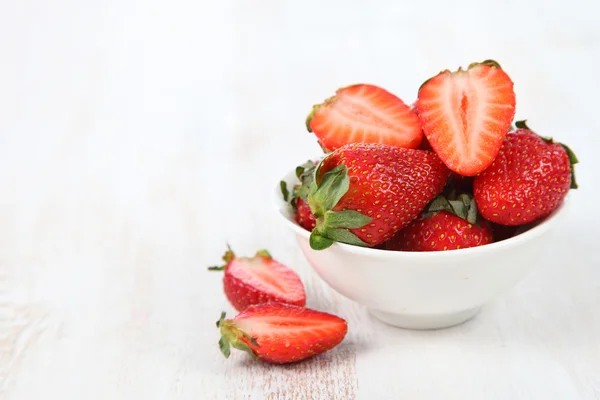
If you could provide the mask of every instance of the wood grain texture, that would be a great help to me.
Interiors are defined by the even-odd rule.
[[[597,23],[598,5],[591,1],[468,2],[409,2],[377,1],[362,5],[340,0],[295,2],[235,0],[217,2],[109,0],[103,2],[27,0],[0,4],[0,398],[14,400],[45,399],[327,399],[600,399],[600,255],[597,244],[600,216],[596,203],[600,125],[597,118],[597,67],[600,63],[600,30]],[[572,196],[568,216],[548,241],[548,248],[533,272],[469,323],[442,331],[420,332],[395,329],[375,321],[364,308],[333,292],[316,276],[271,208],[270,195],[281,175],[319,152],[318,145],[302,125],[311,105],[331,95],[339,87],[360,81],[381,84],[411,104],[421,82],[440,70],[495,57],[516,82],[518,120],[527,118],[534,129],[569,143],[582,161],[577,170],[581,189]],[[296,269],[307,286],[308,306],[334,313],[348,320],[349,336],[337,349],[304,363],[282,367],[253,363],[242,353],[225,360],[218,351],[215,323],[222,309],[233,314],[222,293],[221,276],[206,272],[206,266],[217,263],[228,241],[240,255],[267,247],[276,258]]]

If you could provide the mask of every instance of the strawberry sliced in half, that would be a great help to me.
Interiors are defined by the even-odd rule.
[[[495,158],[509,129],[515,113],[516,100],[512,81],[496,61],[487,60],[483,62],[471,64],[467,70],[460,69],[454,72],[444,71],[424,83],[419,90],[417,110],[426,137],[431,146],[448,168],[462,176],[474,176],[486,169]]]
[[[232,319],[226,321],[224,312],[217,324],[222,336],[219,342],[219,346],[225,357],[229,357],[231,347],[241,350],[246,351],[253,356],[267,362],[279,364],[295,362],[320,354],[331,349],[339,344],[344,338],[348,329],[346,321],[334,315],[306,308],[278,303],[268,303],[252,306]]]
[[[314,106],[306,121],[307,129],[316,135],[322,148],[327,152],[335,150],[347,144],[356,143],[377,143],[406,148],[417,148],[421,142],[423,135],[419,120],[415,112],[398,97],[379,87],[367,84],[356,84],[338,90],[334,96],[327,99],[324,103]]]
[[[251,305],[269,302],[279,302],[302,306],[306,304],[306,297],[304,287],[298,275],[290,268],[273,259],[269,253],[265,250],[258,251],[255,256],[250,258],[236,256],[229,248],[223,257],[227,265],[221,266],[209,267],[209,270],[224,270],[225,274],[223,279],[224,291],[229,301],[238,311],[242,311]]]

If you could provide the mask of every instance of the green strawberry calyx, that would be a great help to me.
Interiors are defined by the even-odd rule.
[[[439,195],[430,202],[422,214],[422,219],[428,218],[442,211],[447,211],[467,221],[472,224],[477,225],[479,222],[477,205],[472,195],[463,192],[462,194],[448,198],[443,195]]]
[[[231,248],[229,244],[227,244],[227,250],[221,259],[226,263],[218,266],[212,266],[208,267],[208,270],[213,271],[223,271],[230,262],[236,258],[234,253]],[[272,259],[272,257],[268,251],[264,249],[260,249],[262,250],[257,251],[253,258],[259,257],[265,259]],[[243,260],[248,258],[239,258]]]
[[[492,59],[487,59],[481,62],[475,62],[470,64],[468,68],[469,69],[476,67],[480,65],[485,65],[494,68],[502,69],[500,64],[496,61]]]
[[[287,202],[296,210],[296,204],[298,197],[307,202],[308,191],[309,191],[317,164],[309,159],[308,161],[296,167],[295,174],[298,179],[301,183],[294,185],[291,191],[288,189],[288,185],[286,181],[280,181],[280,188],[283,200]]]
[[[347,166],[339,165],[324,174],[317,184],[321,164],[315,170],[315,174],[307,197],[308,203],[316,219],[316,225],[310,236],[310,247],[315,250],[322,250],[327,248],[335,242],[340,242],[364,247],[369,246],[349,230],[360,228],[370,223],[372,219],[354,210],[343,210],[337,211],[333,210],[340,200],[348,191],[350,183]]]
[[[316,104],[318,105],[314,105],[306,119],[305,124],[308,132],[312,132],[312,128],[311,128],[310,124],[315,115],[315,113],[321,106],[321,104]]]
[[[293,194],[292,204],[295,208],[295,202],[297,198],[301,198],[302,200],[307,201],[308,194],[312,183],[314,178],[314,173],[317,167],[317,165],[312,161],[307,161],[306,163],[301,165],[297,167],[295,172],[297,177],[300,181],[301,185],[295,187]]]
[[[492,59],[486,59],[486,60],[479,62],[474,62],[470,64],[469,65],[467,69],[471,69],[477,67],[481,65],[485,65],[493,68],[502,69],[499,63],[496,61]],[[419,91],[432,79],[436,77],[434,76],[425,81],[421,84],[418,90]],[[447,73],[451,73],[453,72],[447,69],[445,70],[440,71],[440,73],[435,76],[437,76],[441,74]],[[457,71],[463,71],[463,67],[459,67]]]
[[[557,143],[562,146],[566,153],[569,159],[571,174],[571,182],[570,189],[577,189],[578,187],[576,180],[574,165],[578,163],[579,161],[577,157],[573,151],[565,144],[559,142],[555,142],[552,137],[548,137],[540,136],[543,140],[550,144]],[[527,125],[527,120],[523,120],[521,121],[516,121],[515,126],[519,129],[525,129],[529,130],[533,132]]]
[[[253,346],[260,347],[256,339],[244,331],[238,328],[233,321],[225,319],[226,313],[222,311],[220,318],[216,323],[216,327],[220,329],[221,337],[218,343],[221,351],[225,358],[229,358],[231,347],[247,352],[256,359],[256,355],[252,349],[247,343],[248,342]],[[247,340],[245,342],[242,338]]]

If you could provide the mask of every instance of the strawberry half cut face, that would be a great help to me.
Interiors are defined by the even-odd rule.
[[[460,69],[454,72],[444,71],[424,83],[419,91],[417,106],[419,116],[426,137],[431,146],[448,168],[462,176],[474,176],[486,169],[495,158],[509,129],[514,116],[516,101],[512,80],[494,61],[485,61],[473,64],[466,70]]]

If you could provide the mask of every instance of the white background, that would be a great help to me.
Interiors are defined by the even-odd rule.
[[[600,399],[600,276],[598,191],[600,26],[598,1],[328,1],[274,1],[0,0],[0,398],[15,399],[426,399]],[[571,196],[568,216],[549,239],[547,252],[528,277],[466,325],[444,331],[414,332],[390,328],[376,322],[359,306],[330,291],[309,268],[288,232],[277,222],[268,197],[273,186],[288,169],[319,153],[318,145],[302,124],[311,106],[349,83],[366,82],[382,85],[411,104],[422,81],[444,69],[452,69],[488,58],[497,59],[515,82],[518,120],[527,118],[532,129],[570,144],[579,157],[578,178],[581,188]],[[218,352],[214,322],[222,309],[233,312],[222,294],[220,276],[206,272],[205,267],[218,262],[228,240],[242,256],[265,246],[278,258],[298,270],[307,287],[310,306],[336,313],[349,320],[350,332],[343,345],[324,356],[296,366],[277,368],[253,364],[241,353],[226,361]]]

